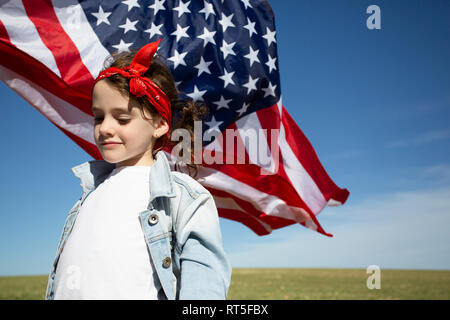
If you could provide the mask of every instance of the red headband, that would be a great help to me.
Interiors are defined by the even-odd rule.
[[[141,97],[145,95],[150,103],[154,106],[161,115],[167,122],[170,129],[171,119],[171,107],[169,98],[166,95],[153,81],[146,77],[141,76],[147,71],[150,66],[153,57],[161,40],[160,38],[158,41],[147,44],[140,49],[135,56],[129,66],[126,66],[122,68],[111,67],[101,72],[95,80],[93,85],[103,78],[109,77],[115,74],[120,74],[126,78],[130,78],[129,84],[131,93],[137,97]],[[169,135],[169,130],[166,134]]]

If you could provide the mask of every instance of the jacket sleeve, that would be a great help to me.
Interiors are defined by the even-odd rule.
[[[200,193],[200,195],[184,213],[177,231],[177,249],[180,254],[180,267],[179,294],[178,299],[189,300],[226,299],[231,277],[231,267],[223,249],[222,240],[217,209],[214,201],[210,193]]]

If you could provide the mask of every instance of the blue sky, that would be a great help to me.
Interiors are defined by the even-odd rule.
[[[337,184],[350,190],[350,196],[345,206],[325,208],[317,218],[326,231],[335,235],[330,239],[297,224],[276,231],[260,238],[242,224],[221,218],[224,246],[234,267],[285,267],[366,268],[370,265],[378,265],[382,269],[450,269],[450,147],[450,1],[293,1],[269,1],[275,14],[283,103],[313,145],[326,170]],[[78,181],[69,168],[89,160],[89,156],[14,92],[0,82],[0,92],[2,99],[0,135],[2,143],[0,210],[0,275],[46,274],[50,269],[67,212],[82,193]],[[374,4],[381,8],[381,30],[369,30],[366,26],[366,7]]]

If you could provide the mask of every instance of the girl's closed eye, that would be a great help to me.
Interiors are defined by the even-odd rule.
[[[127,118],[121,118],[117,119],[118,122],[122,124],[124,124],[128,123],[131,119]],[[95,123],[98,123],[103,121],[103,117],[95,117],[94,119]]]

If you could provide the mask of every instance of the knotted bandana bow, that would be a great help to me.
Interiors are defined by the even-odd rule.
[[[141,97],[145,96],[167,122],[170,128],[171,120],[171,107],[169,98],[166,95],[153,81],[146,77],[142,76],[149,68],[154,55],[156,52],[161,39],[157,41],[147,44],[140,49],[135,56],[129,66],[126,66],[122,68],[111,67],[101,72],[95,80],[94,85],[100,80],[115,74],[120,74],[125,77],[130,79],[129,85],[130,87],[130,93],[137,97]],[[170,129],[167,133],[168,136]]]

